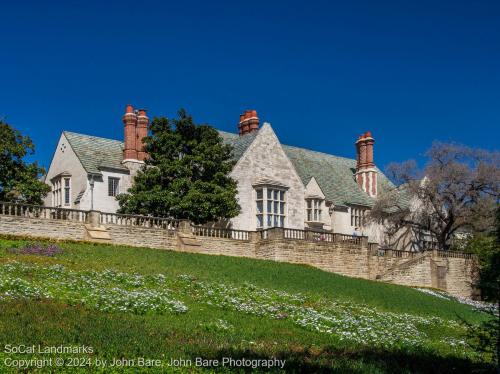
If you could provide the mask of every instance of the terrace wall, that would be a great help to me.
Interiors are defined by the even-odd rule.
[[[258,232],[232,230],[194,226],[187,222],[157,218],[137,216],[130,216],[41,207],[20,209],[0,203],[0,234],[38,237],[59,240],[96,241],[112,244],[164,249],[216,255],[222,255],[253,258],[308,265],[327,271],[353,277],[376,280],[410,286],[432,287],[444,290],[456,296],[471,297],[476,294],[473,285],[477,279],[477,259],[469,254],[439,251],[417,252],[409,252],[379,249],[376,244],[368,243],[366,237],[355,237],[339,234],[322,234],[290,229],[276,228]],[[96,239],[89,235],[89,226],[94,226],[108,234],[109,239]]]

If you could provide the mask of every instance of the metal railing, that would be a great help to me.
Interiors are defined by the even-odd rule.
[[[81,210],[51,207],[48,207],[36,205],[15,203],[4,202],[0,202],[0,215],[30,218],[49,219],[64,220],[82,222],[86,221],[88,212]]]
[[[205,226],[197,225],[191,225],[193,235],[197,236],[201,236],[219,238],[224,238],[238,240],[249,240],[249,231],[221,228],[217,228]]]
[[[149,228],[153,228],[171,230],[176,230],[179,226],[180,220],[171,218],[155,217],[146,216],[140,215],[133,215],[112,213],[108,213],[100,212],[100,224],[110,224],[124,226],[137,226]]]

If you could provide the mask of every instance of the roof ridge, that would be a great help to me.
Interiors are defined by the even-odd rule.
[[[106,141],[109,141],[121,143],[123,144],[123,141],[115,139],[102,137],[98,136],[79,133],[71,131],[64,130],[63,133],[64,134],[66,135],[67,134],[73,135],[82,136],[90,138],[98,139]]]
[[[294,148],[299,150],[303,150],[327,156],[332,157],[339,159],[343,159],[351,161],[356,161],[356,159],[332,154],[324,152],[312,150],[307,148],[296,146],[284,144],[282,142],[282,146],[290,148]],[[216,130],[220,133],[221,133],[233,136],[234,138],[238,138],[238,134],[222,130]]]
[[[284,147],[293,148],[300,150],[303,150],[321,155],[322,155],[334,158],[347,160],[352,161],[356,161],[356,159],[354,158],[350,158],[342,156],[339,156],[332,154],[324,152],[312,150],[307,148],[304,148],[296,146],[287,145],[283,145]]]

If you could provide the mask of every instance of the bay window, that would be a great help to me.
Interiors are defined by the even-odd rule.
[[[255,188],[256,194],[256,208],[257,228],[284,227],[285,223],[285,190],[280,188],[269,186]]]
[[[71,207],[71,178],[64,176],[58,176],[51,180],[52,184],[52,207]]]

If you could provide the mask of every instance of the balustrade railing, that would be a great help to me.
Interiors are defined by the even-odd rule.
[[[416,251],[411,251],[399,250],[383,248],[376,248],[375,246],[371,247],[369,243],[370,253],[374,256],[384,257],[401,258],[413,258],[421,255],[426,253],[430,254],[434,252],[432,250]],[[462,252],[454,251],[436,250],[438,257],[447,258],[445,257],[470,259],[474,258],[474,254]]]
[[[154,217],[138,215],[134,215],[100,212],[100,224],[111,224],[123,226],[138,226],[142,227],[163,229],[175,231],[179,226],[180,220],[176,219],[159,217]]]
[[[283,230],[284,238],[287,239],[305,240],[306,239],[305,230],[295,229],[288,228],[284,228]]]
[[[225,238],[237,240],[249,240],[249,231],[242,230],[238,230],[222,228],[217,228],[205,226],[197,225],[192,225],[192,231],[193,235],[197,236],[201,236],[219,238]]]
[[[30,218],[63,220],[68,221],[87,222],[89,211],[25,204],[5,202],[0,202],[0,215]],[[274,239],[299,240],[319,242],[361,244],[366,237],[335,233],[285,228],[270,228],[259,231],[261,240]],[[100,212],[100,223],[127,226],[136,226],[174,231],[178,229],[181,220],[168,218],[121,214]],[[250,238],[250,231],[195,225],[191,225],[193,235],[220,238],[248,241]],[[368,243],[369,252],[374,256],[402,258],[412,258],[426,252],[430,253],[432,251],[417,252],[379,248],[378,243]],[[438,257],[445,257],[473,259],[475,254],[454,251],[434,250]]]
[[[334,241],[337,242],[348,243],[361,245],[363,238],[367,238],[363,236],[350,235],[346,234],[337,234],[339,233],[335,234],[334,233],[335,237]]]
[[[470,253],[461,252],[455,251],[449,251],[437,250],[437,256],[440,257],[447,258],[445,257],[457,258],[461,258],[470,259],[474,258],[474,254]]]
[[[263,229],[265,230],[261,230],[259,231],[260,235],[260,238],[263,240],[265,240],[269,239],[269,229]]]
[[[65,220],[81,222],[85,222],[87,218],[87,211],[72,209],[61,208],[40,206],[38,205],[24,204],[4,202],[0,202],[0,215],[31,218],[48,219]]]

